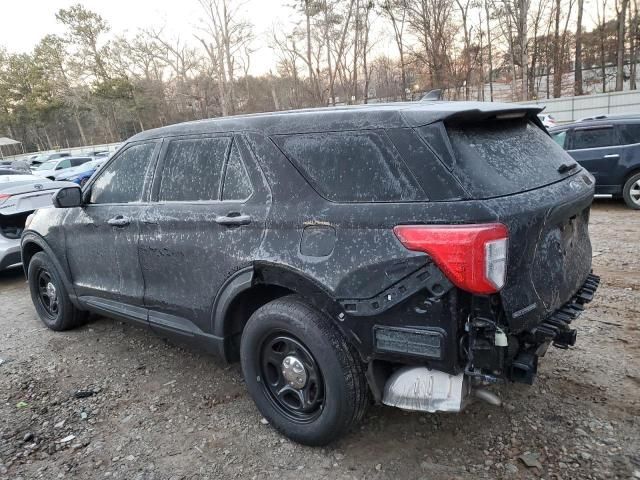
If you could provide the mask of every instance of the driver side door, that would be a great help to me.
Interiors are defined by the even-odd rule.
[[[95,310],[117,317],[119,313],[147,324],[146,311],[143,306],[144,283],[138,258],[139,220],[147,203],[152,176],[161,140],[132,143],[120,151],[85,188],[83,194],[85,201],[82,207],[70,209],[65,221],[66,251],[73,284],[80,302]]]

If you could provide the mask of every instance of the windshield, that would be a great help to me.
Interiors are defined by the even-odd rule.
[[[38,166],[36,170],[54,170],[58,162],[57,160],[53,160],[43,163]]]

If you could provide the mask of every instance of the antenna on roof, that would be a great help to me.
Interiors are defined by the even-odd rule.
[[[422,102],[429,101],[438,101],[442,100],[442,90],[440,89],[433,89],[428,92],[422,97],[420,101]]]

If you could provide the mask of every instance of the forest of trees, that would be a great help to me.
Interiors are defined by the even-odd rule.
[[[250,74],[256,36],[241,0],[186,0],[197,2],[202,16],[190,32],[182,32],[179,37],[166,34],[163,28],[142,28],[133,35],[119,36],[100,15],[79,4],[57,12],[56,19],[65,29],[65,35],[45,35],[30,53],[12,53],[0,47],[0,134],[22,141],[27,151],[116,142],[143,130],[181,121],[245,113],[379,101],[412,100],[432,88],[442,88],[447,98],[515,101],[636,88],[636,62],[639,45],[637,0],[290,0],[290,17],[296,19],[290,32],[275,28],[267,40],[274,63],[269,73],[257,76]],[[393,48],[379,48],[383,42]]]

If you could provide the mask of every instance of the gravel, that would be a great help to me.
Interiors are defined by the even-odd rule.
[[[302,447],[282,437],[259,415],[245,389],[239,365],[224,366],[206,355],[165,341],[151,332],[98,317],[80,329],[63,333],[49,332],[36,317],[21,270],[0,272],[0,403],[0,479],[104,478],[109,479],[212,479],[216,478],[347,479],[423,478],[436,479],[519,478],[569,479],[640,478],[640,331],[637,319],[640,313],[640,215],[611,200],[597,200],[592,213],[591,232],[594,245],[594,270],[602,276],[602,284],[593,303],[578,321],[578,344],[567,352],[552,348],[541,362],[538,379],[533,386],[513,385],[492,388],[504,401],[502,408],[476,402],[461,414],[415,414],[384,407],[372,407],[364,422],[339,442],[325,448]]]

